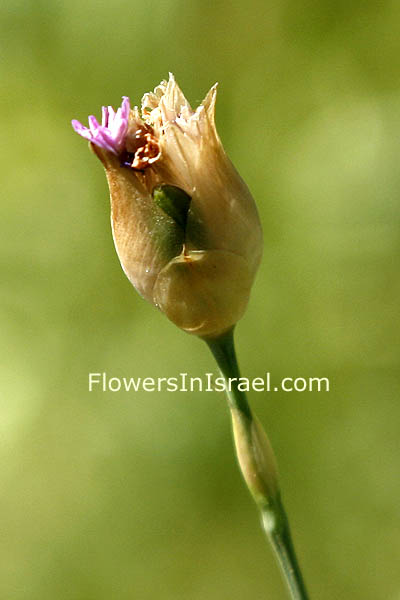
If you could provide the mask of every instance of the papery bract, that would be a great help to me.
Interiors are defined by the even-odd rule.
[[[247,187],[227,157],[217,133],[214,120],[216,86],[212,87],[201,105],[194,112],[173,78],[170,74],[169,82],[165,81],[143,97],[141,111],[136,107],[129,111],[129,99],[125,98],[117,114],[109,107],[103,109],[102,126],[93,117],[89,118],[89,130],[74,120],[74,130],[91,142],[93,149],[104,165],[110,189],[113,236],[122,267],[130,281],[145,298],[160,308],[173,322],[186,331],[205,337],[215,337],[230,329],[242,315],[246,307],[251,287],[262,254],[262,232],[255,203]],[[181,195],[173,190],[180,191],[189,201],[183,203],[178,216],[175,204]]]

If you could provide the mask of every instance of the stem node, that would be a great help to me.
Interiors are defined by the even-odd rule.
[[[205,339],[216,360],[221,373],[227,382],[231,380],[235,384],[227,386],[227,394],[229,407],[231,412],[236,452],[240,468],[247,485],[260,510],[263,529],[269,538],[273,547],[291,595],[292,600],[308,600],[308,596],[297,559],[291,537],[288,520],[282,502],[279,490],[276,463],[272,449],[266,434],[257,418],[253,414],[248,403],[246,395],[238,386],[240,374],[234,346],[233,328],[218,338],[210,339]]]

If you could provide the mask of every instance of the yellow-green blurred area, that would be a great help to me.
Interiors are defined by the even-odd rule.
[[[250,401],[267,429],[279,460],[282,490],[312,600],[399,600],[400,409],[399,398],[399,312],[400,78],[400,3],[396,1],[292,0],[232,2],[165,0],[99,2],[3,0],[1,7],[2,84],[1,115],[1,325],[0,598],[6,600],[203,600],[288,597],[276,563],[259,526],[257,511],[241,479],[233,454],[228,410],[222,393],[88,392],[88,372],[105,372],[111,377],[201,376],[217,369],[204,343],[182,332],[138,296],[122,272],[111,239],[107,184],[100,164],[70,126],[71,117],[86,122],[87,114],[99,115],[101,104],[118,105],[124,93],[135,103],[171,71],[194,106],[198,104],[214,81],[218,81],[217,125],[226,150],[256,197],[265,233],[265,253],[247,312],[237,329],[237,345],[242,371],[247,377],[330,377],[331,392],[250,393]]]

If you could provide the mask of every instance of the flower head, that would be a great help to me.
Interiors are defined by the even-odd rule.
[[[102,121],[101,126],[93,115],[88,117],[89,128],[85,127],[77,120],[72,120],[72,126],[77,133],[99,147],[118,155],[123,149],[128,128],[130,108],[130,102],[128,97],[123,97],[122,106],[115,112],[111,106],[106,107],[102,106]]]
[[[111,107],[103,108],[103,119],[101,127],[93,117],[89,117],[89,130],[73,120],[74,131],[91,141],[92,148],[104,165],[110,189],[113,236],[121,264],[128,278],[143,296],[157,306],[174,322],[184,330],[205,337],[214,337],[232,327],[242,315],[246,307],[252,283],[261,258],[262,246],[261,227],[253,198],[227,156],[216,131],[214,119],[216,86],[212,88],[198,108],[193,110],[175,81],[171,74],[168,82],[164,81],[151,92],[143,95],[141,111],[136,107],[129,111],[129,99],[125,98],[116,114]]]

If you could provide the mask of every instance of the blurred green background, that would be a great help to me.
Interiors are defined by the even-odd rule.
[[[2,160],[1,245],[1,473],[0,598],[7,600],[104,600],[288,598],[275,561],[259,526],[257,512],[243,484],[233,456],[228,412],[223,394],[88,392],[88,372],[106,372],[110,376],[171,376],[183,371],[197,377],[216,368],[204,344],[179,330],[136,294],[123,274],[114,250],[109,223],[108,191],[102,167],[70,126],[70,119],[99,113],[102,104],[118,104],[123,93],[137,101],[171,71],[194,106],[216,80],[220,82],[216,122],[226,149],[257,199],[265,234],[265,254],[248,310],[237,330],[238,353],[246,376],[325,376],[331,379],[330,393],[251,393],[250,400],[270,435],[280,466],[282,487],[304,573],[313,599],[400,600],[399,552],[400,438],[398,296],[400,156],[400,2],[303,0],[224,2],[192,0],[80,2],[4,0],[0,9],[3,94],[1,101]]]

